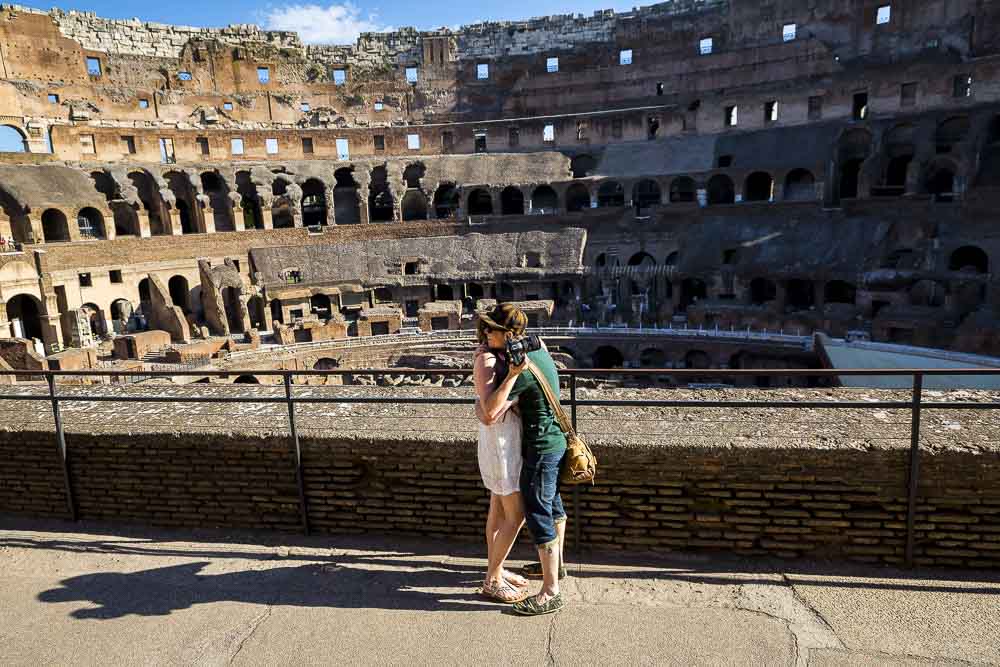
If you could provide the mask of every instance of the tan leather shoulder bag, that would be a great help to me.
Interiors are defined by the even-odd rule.
[[[567,452],[563,459],[562,468],[560,472],[560,480],[562,484],[571,485],[589,483],[593,484],[596,476],[596,459],[589,447],[577,433],[573,427],[571,420],[562,407],[557,393],[553,391],[545,376],[532,361],[528,358],[526,370],[530,371],[537,381],[556,416],[556,420],[567,439]]]

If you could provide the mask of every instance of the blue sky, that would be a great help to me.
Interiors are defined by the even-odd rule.
[[[94,12],[100,16],[111,18],[138,18],[142,20],[187,25],[216,27],[234,23],[255,23],[275,29],[291,29],[300,32],[308,43],[350,43],[359,31],[383,29],[389,27],[413,26],[424,29],[473,23],[483,20],[521,19],[550,14],[581,13],[587,15],[598,9],[630,10],[633,3],[621,0],[535,0],[531,2],[491,2],[487,0],[472,0],[455,4],[446,0],[367,0],[355,3],[325,2],[314,0],[291,0],[284,2],[269,0],[239,0],[229,3],[207,3],[202,0],[177,0],[149,5],[108,0],[66,0],[55,2],[27,2],[21,3],[47,10],[54,4],[60,8]]]

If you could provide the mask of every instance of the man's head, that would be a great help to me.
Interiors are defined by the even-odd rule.
[[[527,324],[527,316],[520,309],[509,303],[497,305],[489,314],[480,315],[477,332],[480,342],[493,349],[503,348],[508,340],[514,339],[524,335]]]

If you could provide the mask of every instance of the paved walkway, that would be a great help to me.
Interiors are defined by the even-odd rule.
[[[586,556],[586,564],[573,564],[564,588],[570,604],[560,614],[524,619],[475,595],[484,564],[475,545],[431,543],[412,539],[320,538],[203,531],[172,531],[0,518],[0,665],[236,664],[519,665],[583,664],[606,665],[853,665],[1000,664],[1000,573],[938,570],[903,571],[838,564],[734,559],[685,555]],[[519,545],[515,557],[526,558],[530,552]]]

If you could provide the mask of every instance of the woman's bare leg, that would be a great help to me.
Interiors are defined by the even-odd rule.
[[[492,563],[492,557],[493,549],[502,516],[502,506],[498,495],[491,492],[489,509],[485,529],[488,563]]]
[[[489,567],[487,574],[487,581],[501,583],[503,579],[503,565],[524,523],[524,518],[520,492],[504,496],[499,496],[499,501],[502,507],[503,515],[499,529],[490,552]]]

